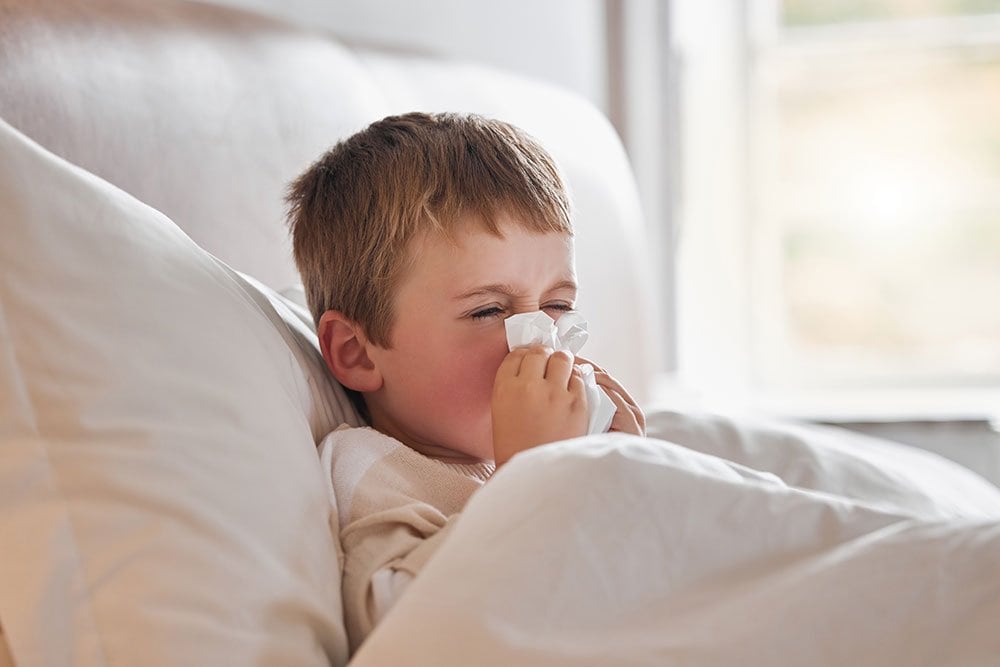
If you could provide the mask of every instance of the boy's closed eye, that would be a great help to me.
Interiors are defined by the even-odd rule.
[[[496,318],[505,318],[511,314],[507,308],[495,305],[477,310],[470,314],[470,317],[475,320],[482,320]],[[574,311],[573,305],[559,302],[543,305],[541,308],[555,318],[564,313]]]

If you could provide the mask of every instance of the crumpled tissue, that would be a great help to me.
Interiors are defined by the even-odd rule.
[[[548,346],[555,350],[567,350],[575,356],[588,340],[587,322],[577,313],[562,314],[556,322],[542,310],[509,316],[505,321],[508,346],[510,350],[520,347],[539,344]],[[589,364],[580,364],[585,384],[589,419],[588,434],[602,433],[607,431],[617,409],[610,397],[597,385],[593,367]]]

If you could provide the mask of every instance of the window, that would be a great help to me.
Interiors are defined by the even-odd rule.
[[[671,61],[680,74],[676,91],[682,101],[681,200],[674,206],[679,233],[678,298],[679,368],[689,381],[709,390],[735,386],[758,403],[830,406],[844,398],[857,410],[995,412],[1000,404],[1000,0],[751,0],[703,3],[697,10],[680,0],[672,8]]]

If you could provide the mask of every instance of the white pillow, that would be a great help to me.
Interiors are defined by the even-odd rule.
[[[346,642],[342,626],[337,551],[328,528],[330,500],[315,449],[315,437],[339,417],[316,404],[330,389],[310,367],[308,349],[289,344],[295,338],[266,298],[191,241],[168,219],[98,178],[59,159],[0,121],[0,553],[0,624],[14,662],[20,665],[337,665],[346,662]]]
[[[295,284],[280,291],[280,296],[288,302],[299,306],[308,318],[306,323],[312,327],[312,320],[308,312],[308,306],[303,284]]]
[[[790,486],[849,497],[877,508],[928,518],[976,517],[994,518],[1000,515],[1000,489],[966,468],[935,454],[909,446],[837,428],[796,424],[746,416],[655,410],[647,414],[647,434],[701,452],[729,460],[757,470],[772,473]]]
[[[329,433],[345,422],[353,426],[367,425],[355,408],[344,389],[328,371],[321,352],[312,317],[305,305],[294,296],[294,287],[290,297],[287,290],[277,292],[248,275],[234,271],[220,262],[221,266],[243,285],[248,294],[261,308],[263,314],[269,318],[297,359],[307,382],[308,393],[301,396],[315,441],[319,442]]]

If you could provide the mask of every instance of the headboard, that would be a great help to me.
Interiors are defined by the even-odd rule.
[[[591,323],[592,339],[585,352],[614,372],[641,400],[647,397],[657,356],[648,315],[652,309],[643,244],[643,224],[630,168],[617,136],[601,113],[580,97],[554,87],[476,65],[386,50],[350,47],[337,38],[239,10],[179,0],[0,0],[0,116],[48,149],[98,175],[165,213],[199,244],[229,264],[280,290],[298,282],[284,223],[285,185],[335,141],[390,113],[418,110],[475,111],[514,122],[536,136],[551,150],[568,175],[576,209],[578,264],[582,290],[581,310]]]

